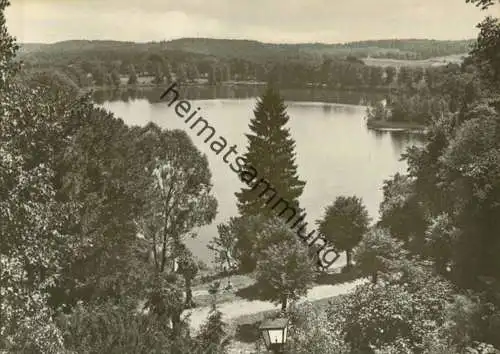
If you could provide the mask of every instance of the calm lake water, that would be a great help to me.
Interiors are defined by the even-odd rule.
[[[400,155],[408,146],[422,143],[418,136],[397,132],[377,132],[366,129],[364,118],[366,107],[361,104],[378,98],[360,96],[355,94],[343,95],[305,92],[299,99],[291,93],[284,94],[288,108],[290,133],[296,142],[297,161],[299,176],[307,183],[300,201],[307,213],[307,220],[311,226],[322,215],[325,207],[330,204],[340,195],[355,195],[362,198],[373,220],[378,219],[378,208],[382,198],[382,182],[397,172],[404,172],[407,166],[400,159]],[[213,176],[213,192],[219,203],[218,215],[214,223],[199,230],[197,239],[187,241],[194,254],[206,262],[210,262],[212,256],[206,245],[217,233],[216,225],[237,214],[235,193],[242,185],[233,170],[203,142],[204,136],[198,137],[166,102],[159,102],[162,90],[138,94],[123,93],[110,96],[96,96],[96,101],[130,125],[144,125],[151,121],[164,128],[186,130],[198,148],[207,155]],[[232,95],[240,98],[199,99],[208,95],[198,92],[183,93],[193,106],[201,108],[200,113],[228,142],[228,146],[236,144],[238,153],[245,152],[246,140],[244,134],[248,132],[248,124],[253,115],[256,99],[250,97],[259,94],[258,90],[249,93]],[[214,97],[227,97],[219,92]],[[330,102],[307,102],[323,100]]]

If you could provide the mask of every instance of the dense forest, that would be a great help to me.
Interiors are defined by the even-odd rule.
[[[233,40],[190,38],[185,38],[171,41],[165,43],[168,48],[197,53],[209,54],[218,57],[229,57],[248,58],[254,61],[283,58],[300,58],[309,59],[325,55],[335,57],[343,57],[351,55],[358,57],[372,57],[402,59],[424,59],[466,53],[475,40],[448,41],[409,39],[376,40],[368,41],[351,42],[339,44],[324,44],[316,43],[294,44],[270,44],[247,40]]]
[[[418,39],[398,39],[351,42],[339,44],[306,43],[302,44],[272,44],[249,40],[238,40],[203,38],[183,38],[169,41],[142,43],[111,41],[91,41],[77,40],[60,42],[52,44],[41,44],[27,43],[20,46],[20,55],[31,53],[71,51],[78,50],[105,50],[109,49],[122,50],[131,50],[147,52],[157,52],[163,50],[180,51],[208,55],[220,58],[233,58],[246,59],[257,62],[261,61],[295,58],[309,59],[323,55],[344,57],[350,55],[361,57],[373,57],[403,59],[425,59],[467,53],[476,40],[459,40],[453,41]]]
[[[203,268],[184,244],[197,227],[213,222],[217,210],[207,158],[183,130],[165,130],[152,123],[141,127],[124,125],[124,121],[96,105],[88,94],[82,94],[76,81],[33,72],[33,64],[19,62],[17,41],[8,34],[4,13],[9,1],[0,0],[0,351],[11,353],[227,353],[238,334],[224,322],[218,305],[219,281],[209,286],[210,312],[198,332],[192,332],[186,310],[194,306],[192,287]],[[394,115],[399,106],[428,125],[424,146],[409,148],[403,156],[409,169],[389,178],[384,182],[379,221],[372,223],[361,198],[354,196],[337,196],[317,222],[318,231],[332,248],[346,253],[348,261],[341,274],[326,274],[313,259],[317,249],[271,212],[257,191],[244,187],[235,197],[239,215],[218,226],[219,236],[209,245],[225,273],[230,271],[256,279],[253,286],[265,300],[281,305],[281,311],[266,314],[270,318],[286,316],[290,322],[286,352],[302,354],[432,354],[499,353],[500,344],[500,79],[500,19],[488,17],[479,26],[479,38],[463,65],[442,67],[429,72],[405,68],[396,78],[398,90],[379,111]],[[307,182],[298,175],[293,137],[286,126],[289,118],[278,88],[290,74],[278,71],[257,102],[249,128],[246,161],[264,171],[277,191],[300,210],[300,197]],[[320,278],[339,283],[351,279],[364,280],[353,292],[321,304],[297,303]],[[46,62],[72,60],[103,78],[110,74],[102,63],[113,63],[115,53],[106,59],[59,52],[41,60]],[[317,80],[331,86],[336,77],[328,75],[338,61],[322,61],[324,70]],[[116,73],[136,64],[132,56],[125,65],[116,63]],[[491,0],[466,0],[484,8],[492,4]],[[364,66],[352,58],[339,60],[343,65]],[[252,171],[246,164],[239,178]],[[153,67],[161,66],[161,55]]]
[[[398,90],[392,90],[384,102],[379,102],[371,106],[367,111],[368,126],[383,126],[388,122],[388,126],[395,122],[402,122],[417,126],[425,127],[430,125],[435,117],[446,114],[456,114],[462,109],[464,104],[469,104],[481,96],[481,91],[477,67],[474,63],[473,58],[469,57],[461,65],[455,64],[449,64],[445,66],[426,68],[427,69],[403,67],[399,70],[395,84]]]
[[[335,89],[370,90],[389,89],[398,70],[394,67],[372,66],[365,65],[362,58],[369,56],[376,57],[398,57],[382,54],[402,51],[410,53],[403,58],[426,58],[439,55],[464,54],[474,42],[468,41],[396,40],[359,42],[335,45],[317,44],[279,45],[262,43],[253,41],[204,39],[181,39],[168,42],[146,43],[103,41],[70,41],[44,45],[25,44],[19,55],[23,63],[25,71],[37,76],[53,77],[57,80],[71,82],[79,88],[98,86],[118,87],[125,85],[160,85],[173,80],[186,83],[204,83],[215,85],[222,82],[247,81],[265,82],[271,79],[278,80],[282,87],[307,87],[321,85]]]

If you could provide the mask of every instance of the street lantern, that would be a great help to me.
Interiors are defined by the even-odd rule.
[[[262,324],[259,329],[262,334],[265,344],[268,350],[272,350],[276,353],[282,353],[283,347],[287,340],[288,319],[284,318],[267,321]]]

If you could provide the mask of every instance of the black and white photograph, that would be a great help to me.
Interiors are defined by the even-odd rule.
[[[500,354],[500,0],[237,0],[0,0],[0,354]]]

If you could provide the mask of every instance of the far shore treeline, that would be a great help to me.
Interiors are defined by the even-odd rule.
[[[451,101],[451,111],[457,109],[456,103],[470,78],[471,74],[462,70],[460,65],[465,55],[476,41],[388,40],[357,42],[339,45],[303,44],[299,52],[291,45],[282,45],[282,50],[276,50],[276,46],[250,41],[203,39],[182,39],[177,41],[142,44],[137,43],[106,41],[70,41],[51,44],[23,44],[17,58],[22,62],[25,79],[62,84],[84,92],[97,89],[96,97],[135,97],[148,89],[163,88],[170,82],[179,82],[189,92],[190,88],[205,98],[221,97],[232,95],[254,97],[260,95],[267,81],[272,80],[283,90],[286,99],[297,97],[296,91],[306,90],[314,100],[331,102],[336,100],[334,91],[343,95],[352,91],[353,97],[362,94],[369,98],[363,102],[353,98],[353,104],[366,104],[374,107],[367,115],[373,127],[395,127],[397,122],[404,122],[408,128],[420,128],[428,124],[430,116],[417,113],[422,105],[428,104],[431,112],[436,110],[443,100]],[[392,112],[387,112],[378,105],[384,99]],[[234,51],[234,45],[241,49]],[[158,99],[151,95],[152,100]]]
[[[402,40],[359,42],[337,45],[305,44],[299,52],[293,49],[293,45],[282,45],[284,49],[276,50],[276,45],[256,44],[250,41],[203,39],[186,39],[176,41],[145,44],[107,41],[70,41],[44,45],[25,44],[18,56],[27,71],[56,74],[58,78],[81,88],[90,87],[113,87],[125,85],[158,85],[175,80],[180,83],[201,83],[215,85],[226,82],[267,82],[271,77],[279,82],[282,88],[295,88],[319,86],[337,89],[378,90],[390,88],[395,84],[397,72],[401,66],[412,65],[419,71],[423,68],[433,68],[449,62],[459,63],[472,46],[474,40],[458,41]],[[413,61],[380,59],[376,58],[414,59]]]

